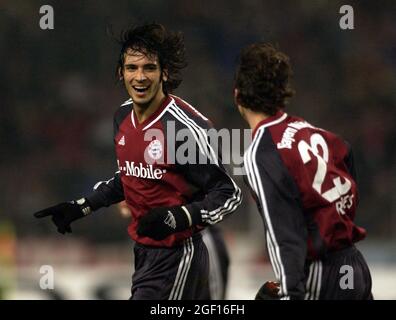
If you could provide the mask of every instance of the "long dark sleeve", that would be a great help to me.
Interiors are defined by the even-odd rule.
[[[240,189],[233,180],[227,173],[221,162],[221,147],[215,152],[208,142],[209,140],[207,136],[200,132],[199,142],[191,135],[189,141],[191,150],[196,150],[196,156],[192,158],[197,164],[189,162],[185,164],[179,164],[179,169],[183,171],[186,178],[199,192],[200,196],[194,201],[185,206],[192,216],[194,224],[214,224],[220,222],[226,215],[235,211],[242,201],[242,194]],[[190,145],[195,143],[195,147]]]
[[[272,266],[277,279],[281,286],[280,291],[281,297],[287,299],[303,299],[305,291],[304,284],[304,266],[307,254],[307,240],[308,234],[303,212],[300,202],[298,189],[283,163],[270,136],[263,136],[262,140],[256,143],[245,155],[245,167],[250,185],[255,194],[256,200],[265,225],[266,242]]]
[[[240,204],[242,200],[241,190],[239,188],[226,172],[222,166],[212,164],[201,165],[200,164],[189,166],[188,175],[188,180],[197,187],[199,188],[204,195],[202,200],[193,202],[185,206],[193,216],[198,217],[197,220],[201,220],[203,224],[214,224],[220,221],[228,214],[233,212]]]
[[[97,183],[94,187],[94,191],[89,195],[86,198],[92,210],[96,210],[103,207],[106,207],[124,200],[124,194],[119,171],[115,173],[114,177],[106,181],[101,181]]]

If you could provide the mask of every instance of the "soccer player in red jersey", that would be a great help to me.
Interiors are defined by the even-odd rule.
[[[264,222],[266,242],[269,255],[279,288],[271,291],[271,296],[275,291],[280,299],[371,299],[371,278],[369,269],[361,253],[353,244],[365,238],[367,232],[355,224],[354,219],[357,211],[358,193],[352,154],[350,146],[340,137],[328,131],[314,126],[303,119],[284,112],[286,102],[294,93],[290,86],[291,67],[288,56],[268,44],[257,43],[244,48],[241,53],[236,73],[234,95],[239,112],[253,130],[253,140],[244,157],[244,166],[248,182]],[[259,292],[258,296],[269,296],[264,292]],[[268,292],[268,285],[261,288]]]
[[[187,102],[171,93],[182,82],[180,70],[186,66],[183,34],[169,31],[159,24],[148,24],[129,29],[122,33],[120,41],[122,46],[117,67],[117,73],[130,97],[117,110],[114,117],[114,141],[118,165],[118,169],[113,178],[96,184],[93,193],[77,201],[65,202],[38,212],[34,215],[39,218],[51,216],[60,233],[71,232],[70,223],[96,210],[125,200],[132,216],[128,231],[134,242],[135,270],[132,280],[131,299],[209,299],[209,271],[208,252],[200,232],[207,226],[216,224],[238,207],[242,199],[240,190],[222,166],[220,155],[210,146],[207,132],[212,126],[209,120]],[[187,141],[177,139],[179,132]],[[188,158],[183,156],[188,149]]]

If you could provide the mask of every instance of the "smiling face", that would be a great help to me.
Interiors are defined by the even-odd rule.
[[[123,77],[125,87],[136,106],[143,109],[159,106],[165,95],[162,88],[163,82],[167,80],[166,73],[162,71],[157,56],[155,55],[147,55],[139,51],[128,49],[124,56],[124,63],[122,71],[120,72]]]

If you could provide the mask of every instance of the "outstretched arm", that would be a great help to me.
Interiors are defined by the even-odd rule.
[[[94,191],[89,195],[78,200],[68,202],[64,202],[37,212],[33,215],[37,218],[51,217],[53,222],[57,228],[58,232],[64,234],[67,232],[72,233],[71,223],[78,219],[82,218],[96,210],[103,207],[107,207],[113,204],[124,200],[123,188],[120,179],[119,172],[116,172],[115,176],[109,180],[97,183],[94,187]]]

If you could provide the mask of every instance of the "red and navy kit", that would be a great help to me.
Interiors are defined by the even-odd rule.
[[[365,230],[355,225],[354,221],[358,199],[352,155],[349,145],[336,135],[328,131],[313,126],[304,120],[279,111],[275,115],[260,122],[253,131],[252,143],[244,155],[244,162],[248,183],[264,220],[268,252],[277,279],[281,284],[281,296],[303,297],[305,292],[306,276],[304,269],[306,261],[314,261],[334,252],[347,248],[365,237]],[[315,270],[318,277],[320,270]]]
[[[143,122],[139,123],[133,110],[133,100],[126,101],[117,111],[114,118],[114,140],[117,156],[118,170],[111,180],[99,182],[95,187],[95,192],[87,198],[93,209],[113,204],[125,199],[132,214],[132,221],[127,229],[132,239],[141,244],[160,247],[171,247],[182,242],[201,230],[201,226],[196,226],[181,232],[176,233],[160,241],[156,241],[150,238],[137,236],[136,230],[140,218],[152,208],[184,205],[190,213],[200,213],[204,225],[211,225],[220,221],[228,214],[234,211],[241,202],[241,191],[223,168],[220,158],[210,145],[207,130],[211,128],[211,122],[190,105],[176,96],[168,95],[159,108],[147,119]],[[185,161],[186,157],[180,157],[183,153],[178,153],[180,148],[188,149],[191,161]],[[190,139],[186,142],[180,138],[179,133]]]

